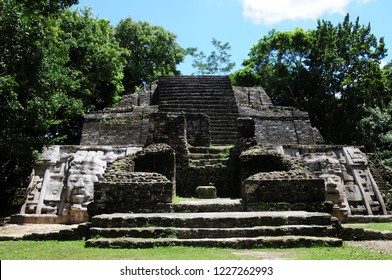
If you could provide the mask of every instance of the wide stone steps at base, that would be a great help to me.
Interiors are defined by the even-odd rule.
[[[164,227],[112,228],[90,228],[90,234],[92,237],[115,238],[123,237],[132,238],[166,238],[189,239],[222,238],[249,237],[272,236],[284,236],[293,235],[300,236],[335,237],[337,234],[336,229],[331,226],[303,225],[289,225],[287,226],[261,226],[242,228],[186,228]]]
[[[266,226],[297,225],[331,225],[331,215],[324,213],[314,213],[303,211],[272,211],[270,212],[211,212],[189,213],[119,213],[98,215],[91,218],[92,223],[92,227],[110,228],[129,227],[145,227],[149,226],[162,227],[203,228],[230,228],[243,227]]]
[[[88,232],[91,239],[86,241],[86,247],[119,248],[147,248],[165,246],[192,246],[215,247],[245,248],[292,247],[327,246],[342,246],[342,240],[338,238],[336,230],[331,224],[331,215],[324,213],[314,213],[302,211],[290,211],[274,212],[215,212],[179,213],[175,212],[167,213],[123,213],[105,214],[92,217],[91,227]]]
[[[105,238],[91,239],[86,241],[85,246],[90,247],[128,249],[147,248],[173,246],[209,247],[231,248],[235,249],[276,248],[289,248],[302,247],[325,246],[337,247],[342,246],[343,242],[341,239],[330,237],[297,236],[289,236],[267,237],[261,236],[263,237],[243,238],[219,238],[197,239],[188,239],[166,238],[153,239],[139,238]]]

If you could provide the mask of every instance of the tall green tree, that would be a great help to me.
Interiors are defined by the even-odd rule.
[[[203,51],[198,51],[197,48],[187,48],[187,54],[191,55],[194,59],[192,65],[193,67],[197,69],[197,74],[204,75],[220,75],[229,73],[233,69],[236,64],[230,61],[231,54],[228,52],[232,49],[228,42],[224,43],[214,38],[213,38],[211,42],[215,50],[212,51],[211,54],[207,56]]]
[[[36,151],[53,138],[48,132],[50,127],[59,125],[59,120],[56,116],[61,109],[63,101],[67,100],[63,85],[68,73],[61,65],[67,61],[67,53],[61,42],[57,17],[65,8],[78,1],[34,1],[12,0],[0,0],[0,26],[1,30],[0,43],[0,120],[0,181],[0,189],[1,207],[6,206],[8,198],[27,176],[37,154]]]
[[[371,32],[370,24],[366,26],[360,24],[358,17],[354,23],[347,14],[343,22],[335,26],[329,21],[319,20],[316,30],[304,31],[300,29],[287,32],[279,32],[273,31],[262,38],[251,50],[248,59],[244,61],[245,68],[235,73],[233,79],[235,83],[245,83],[263,86],[277,105],[287,105],[294,106],[309,112],[313,124],[319,128],[323,136],[328,142],[344,144],[361,144],[361,139],[359,122],[366,114],[364,107],[382,106],[388,98],[384,86],[380,65],[381,61],[386,55],[386,50],[383,38],[377,39]]]
[[[2,33],[0,40],[0,119],[5,120],[0,123],[0,194],[8,193],[10,195],[0,195],[2,199],[12,196],[12,192],[26,179],[43,145],[56,143],[75,144],[79,143],[84,113],[110,106],[118,99],[122,91],[123,67],[122,51],[114,37],[114,28],[105,20],[97,20],[89,9],[73,11],[65,9],[68,5],[77,1],[36,1],[0,0],[1,10],[0,24]],[[3,200],[1,205],[8,205]]]
[[[380,160],[386,165],[392,167],[392,62],[389,62],[382,70],[382,76],[384,87],[384,96],[376,106],[364,106],[365,116],[360,120],[360,125],[362,140],[362,144],[370,151],[376,152]]]
[[[383,108],[377,107],[369,107],[363,108],[367,114],[360,122],[360,127],[362,131],[363,139],[363,143],[369,151],[372,151],[378,153],[379,157],[385,165],[392,167],[392,100],[388,105]]]
[[[74,88],[69,88],[68,95],[80,99],[83,105],[85,111],[98,110],[111,106],[119,97],[124,90],[122,83],[123,77],[123,70],[125,61],[122,57],[123,51],[114,37],[115,31],[108,21],[103,19],[97,19],[90,8],[84,8],[83,10],[67,11],[63,12],[59,19],[63,42],[68,52],[68,61],[64,66],[69,70],[70,76],[75,82]]]
[[[180,47],[176,41],[176,35],[159,26],[152,25],[144,21],[135,22],[131,18],[127,18],[120,21],[116,28],[116,32],[115,36],[120,45],[124,50],[123,56],[125,60],[124,76],[123,83],[126,93],[131,93],[145,82],[150,82],[155,80],[162,75],[176,75],[180,74],[176,67],[183,59],[185,55],[185,51]]]

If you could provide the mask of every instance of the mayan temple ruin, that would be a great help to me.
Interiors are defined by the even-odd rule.
[[[318,130],[312,126],[308,114],[295,108],[274,106],[263,88],[233,87],[228,76],[165,76],[140,91],[123,97],[114,107],[86,114],[80,146],[52,146],[45,149],[43,158],[33,171],[26,192],[26,199],[19,214],[12,216],[13,223],[56,223],[84,225],[87,237],[86,246],[122,248],[138,248],[173,245],[216,246],[242,248],[264,246],[290,246],[319,244],[339,246],[349,234],[340,232],[340,224],[352,220],[375,220],[390,217],[383,185],[374,173],[366,155],[358,147],[326,145]]]

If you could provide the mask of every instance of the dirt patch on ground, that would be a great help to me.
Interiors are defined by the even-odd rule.
[[[374,240],[376,241],[349,241],[345,243],[348,245],[361,247],[365,249],[384,254],[388,254],[392,255],[392,241],[388,240],[389,241],[378,240]]]
[[[6,237],[21,238],[26,235],[34,233],[44,234],[45,233],[53,233],[58,232],[61,230],[77,228],[78,225],[74,225],[52,224],[25,224],[21,225],[15,224],[6,224],[0,227],[0,240],[2,237]]]

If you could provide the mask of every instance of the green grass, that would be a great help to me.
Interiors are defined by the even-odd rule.
[[[0,259],[5,260],[5,259],[30,260],[114,260],[118,259],[135,260],[196,260],[200,259],[221,260],[255,259],[251,257],[239,257],[232,253],[233,249],[207,248],[179,247],[166,247],[146,249],[114,249],[84,248],[84,241],[4,241],[0,243]]]
[[[121,260],[119,259],[128,260],[239,260],[260,259],[272,257],[274,259],[279,258],[284,259],[307,260],[383,260],[387,259],[392,260],[392,255],[384,254],[367,250],[354,246],[345,245],[338,248],[325,247],[309,248],[283,249],[267,249],[239,250],[215,248],[171,247],[156,248],[148,249],[113,249],[85,248],[83,241],[4,241],[0,243],[0,259],[3,260]]]
[[[343,225],[344,227],[361,228],[371,229],[381,231],[392,231],[392,223],[365,223],[363,224],[347,224]]]

